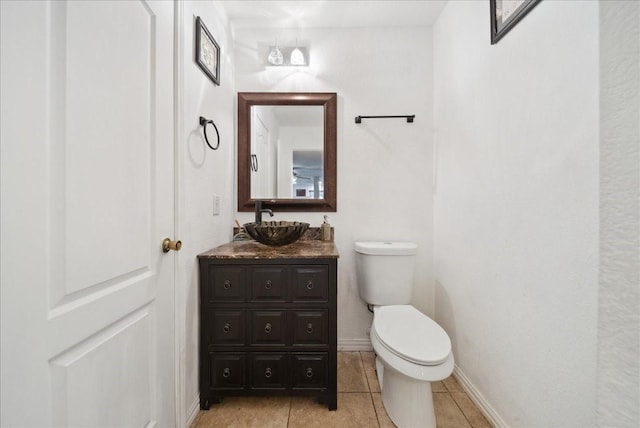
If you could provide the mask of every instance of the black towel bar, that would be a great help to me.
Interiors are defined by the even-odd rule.
[[[356,116],[355,119],[355,123],[359,124],[360,122],[361,124],[362,119],[367,119],[388,118],[406,118],[408,124],[409,123],[413,123],[414,121],[415,115],[387,115],[383,116]]]

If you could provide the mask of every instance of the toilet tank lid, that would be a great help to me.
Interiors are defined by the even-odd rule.
[[[375,255],[396,255],[400,256],[405,255],[415,255],[417,251],[417,244],[410,242],[372,241],[359,241],[355,243],[355,251],[362,254]]]

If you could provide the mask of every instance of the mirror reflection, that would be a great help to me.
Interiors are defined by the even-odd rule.
[[[316,211],[335,212],[337,199],[337,169],[336,164],[337,130],[337,94],[330,92],[238,92],[238,139],[237,143],[238,181],[238,211],[254,211],[257,200],[275,211]]]
[[[251,199],[324,199],[324,107],[319,105],[255,105],[251,107],[250,177]]]

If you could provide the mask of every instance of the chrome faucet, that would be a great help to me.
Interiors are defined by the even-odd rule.
[[[262,212],[267,213],[272,217],[275,215],[271,209],[264,209],[262,208],[263,204],[263,201],[259,201],[255,201],[255,223],[259,225],[262,221]]]

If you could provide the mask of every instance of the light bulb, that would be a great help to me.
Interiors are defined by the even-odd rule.
[[[273,65],[282,65],[284,60],[283,55],[279,48],[276,46],[271,49],[271,50],[268,57],[268,61]]]
[[[305,61],[304,56],[301,50],[297,47],[291,52],[291,54],[290,61],[291,65],[305,65]]]

